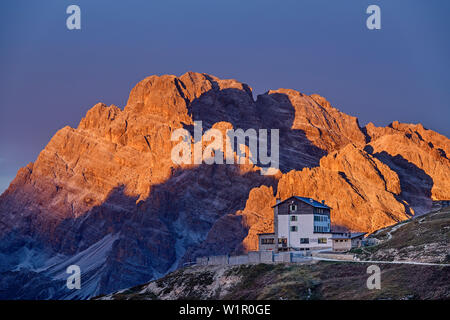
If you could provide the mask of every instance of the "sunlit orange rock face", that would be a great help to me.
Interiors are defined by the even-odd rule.
[[[389,127],[377,128],[371,123],[367,125],[367,143],[358,146],[350,143],[338,150],[330,153],[320,160],[320,166],[290,171],[282,176],[278,183],[277,197],[284,199],[293,195],[300,195],[326,201],[333,209],[331,215],[333,224],[356,230],[370,232],[391,224],[395,221],[401,221],[415,214],[422,214],[430,210],[432,200],[450,199],[450,162],[447,156],[450,149],[450,140],[431,130],[424,129],[422,125],[412,125],[393,122]],[[255,250],[258,246],[251,228],[245,241],[247,250]],[[273,232],[271,224],[258,222],[253,228],[261,232]],[[251,208],[256,204],[247,202],[244,212],[251,216],[253,212]],[[274,203],[275,196],[264,202]],[[261,200],[250,197],[249,201],[259,202]],[[265,219],[271,221],[272,215],[266,214]]]
[[[416,125],[404,124],[393,122],[388,128],[377,128],[370,124],[367,127],[367,132],[372,138],[368,146],[376,156],[392,166],[401,168],[402,162],[395,166],[396,159],[418,169],[419,173],[411,177],[412,179],[417,178],[422,179],[411,184],[426,185],[431,187],[429,191],[433,200],[449,199],[450,175],[450,162],[448,157],[450,153],[450,140],[443,136],[431,130],[427,130],[420,124]]]
[[[257,233],[272,231],[272,206],[276,199],[297,195],[323,200],[332,207],[332,223],[361,231],[372,231],[431,209],[431,200],[450,199],[450,141],[446,137],[420,126],[393,122],[389,127],[375,127],[372,123],[361,129],[357,119],[341,112],[319,95],[306,95],[290,89],[271,90],[254,100],[250,86],[234,80],[222,80],[210,75],[190,72],[178,77],[170,75],[148,77],[135,85],[124,109],[99,103],[90,109],[76,128],[64,127],[56,133],[35,161],[19,171],[11,185],[0,198],[0,236],[12,238],[30,237],[53,254],[72,256],[115,237],[97,276],[95,290],[88,294],[98,294],[137,284],[163,274],[178,264],[201,255],[239,252],[257,249]],[[280,172],[272,176],[262,176],[257,165],[213,165],[173,164],[170,151],[179,141],[170,141],[173,131],[182,127],[192,133],[194,121],[202,121],[203,129],[216,128],[223,132],[227,129],[280,129]]]

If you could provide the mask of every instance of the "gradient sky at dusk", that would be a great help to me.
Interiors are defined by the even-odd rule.
[[[56,131],[66,125],[76,127],[88,109],[98,101],[123,107],[133,86],[140,80],[152,74],[182,74],[188,71],[206,72],[222,78],[233,78],[249,84],[256,94],[282,87],[295,89],[308,94],[317,93],[324,96],[341,111],[358,117],[362,126],[371,121],[383,127],[393,121],[420,123],[449,137],[450,102],[450,0],[434,1],[397,0],[393,1],[279,0],[175,1],[171,0],[157,1],[46,0],[38,1],[1,0],[0,8],[0,192],[7,188],[19,168],[34,160]],[[82,30],[69,32],[66,27],[66,9],[71,3],[81,6]],[[382,11],[382,30],[371,31],[366,28],[366,9],[369,4],[378,4]]]

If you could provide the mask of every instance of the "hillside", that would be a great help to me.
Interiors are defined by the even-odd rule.
[[[404,124],[395,121],[387,127],[377,127],[371,124],[361,128],[357,118],[343,113],[318,94],[307,95],[291,89],[270,90],[254,99],[251,86],[233,79],[222,79],[203,73],[189,72],[180,76],[168,75],[146,77],[131,90],[127,104],[123,108],[98,103],[89,110],[76,128],[67,126],[57,131],[35,161],[20,169],[8,188],[0,197],[0,298],[16,299],[33,297],[63,299],[80,299],[111,292],[159,278],[199,256],[237,253],[256,249],[256,233],[272,231],[272,206],[277,197],[286,198],[294,194],[326,201],[332,207],[331,218],[333,224],[347,227],[356,231],[373,231],[430,211],[433,200],[450,199],[450,139],[419,124]],[[178,142],[170,140],[174,131],[182,128],[191,133],[198,129],[197,121],[202,121],[203,134],[212,127],[224,133],[228,129],[279,129],[279,173],[262,176],[262,163],[228,164],[175,164],[171,158],[171,152]],[[66,276],[65,270],[69,264],[77,264],[82,268],[84,286],[78,292],[58,288]],[[220,144],[213,153],[236,158],[241,146],[228,151]],[[205,138],[187,141],[204,152],[209,145]],[[22,279],[35,278],[33,284]]]
[[[230,299],[342,299],[450,299],[450,252],[448,246],[450,239],[450,206],[443,209],[376,232],[372,236],[382,241],[376,246],[355,250],[361,260],[404,261],[443,263],[448,266],[435,266],[404,264],[377,264],[381,269],[381,290],[367,290],[366,283],[368,276],[366,272],[368,266],[375,263],[313,261],[307,264],[268,264],[229,266],[197,266],[180,269],[158,280],[102,297],[98,299]]]
[[[421,266],[411,265],[395,265],[387,264],[381,266],[381,290],[367,290],[366,283],[368,276],[366,272],[367,268],[370,264],[360,263],[326,262],[319,262],[314,264],[277,264],[273,265],[263,264],[253,265],[193,267],[178,270],[160,279],[148,284],[121,291],[111,295],[99,297],[99,299],[135,300],[156,299],[235,299],[243,300],[266,299],[298,299],[302,300],[311,299],[342,299],[346,300],[357,299],[446,299],[450,298],[450,282],[448,277],[450,267]]]
[[[373,233],[369,236],[377,239],[381,242],[376,246],[353,250],[361,260],[404,261],[412,261],[432,263],[450,263],[450,207],[446,207],[439,210],[433,211],[425,215],[407,220]]]

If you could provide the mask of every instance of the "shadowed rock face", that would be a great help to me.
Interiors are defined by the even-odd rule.
[[[281,89],[259,95],[255,101],[249,86],[234,80],[222,80],[210,75],[190,72],[178,77],[169,75],[148,77],[137,84],[123,110],[99,103],[89,110],[77,128],[64,127],[56,133],[35,161],[19,171],[10,186],[0,197],[1,273],[8,273],[0,288],[0,298],[32,297],[33,288],[46,285],[57,288],[66,276],[65,269],[70,264],[80,264],[83,274],[82,289],[75,292],[62,288],[36,292],[36,298],[83,298],[131,286],[163,275],[180,264],[201,255],[241,252],[256,249],[257,233],[272,231],[272,209],[276,196],[284,198],[294,194],[325,200],[332,208],[332,223],[363,231],[371,231],[404,219],[413,214],[426,212],[431,206],[431,200],[450,199],[450,140],[421,126],[395,123],[385,128],[378,128],[371,124],[361,129],[356,118],[347,115],[334,108],[322,97],[315,95],[308,96],[293,90]],[[273,176],[262,176],[257,165],[175,165],[171,159],[171,150],[179,142],[170,140],[173,131],[182,127],[192,132],[194,121],[202,121],[203,129],[280,129],[280,173]],[[39,273],[33,285],[9,294],[7,282]],[[202,150],[209,144],[203,141]]]

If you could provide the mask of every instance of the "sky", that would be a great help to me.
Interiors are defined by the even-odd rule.
[[[180,75],[188,71],[205,72],[221,78],[233,78],[251,85],[255,96],[270,89],[291,88],[307,94],[317,93],[327,98],[333,106],[346,113],[358,117],[362,126],[370,122],[383,127],[395,120],[411,123],[419,123],[449,137],[450,102],[450,0],[402,0],[389,1],[340,0],[238,0],[179,0],[129,0],[125,1],[85,0],[42,0],[38,1],[2,0],[0,4],[0,193],[6,189],[19,169],[35,159],[57,130],[67,125],[76,127],[83,116],[97,101],[124,107],[130,91],[137,82],[152,74],[169,74]],[[366,26],[367,6],[377,4],[381,10],[381,30],[369,30]],[[67,30],[67,6],[77,4],[81,10],[81,30]]]

